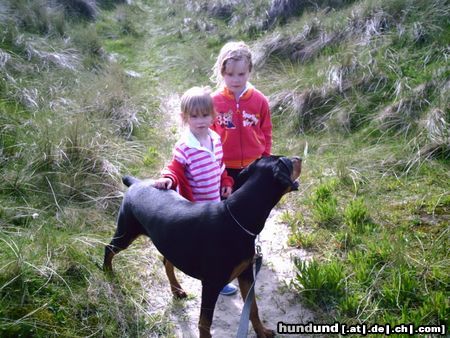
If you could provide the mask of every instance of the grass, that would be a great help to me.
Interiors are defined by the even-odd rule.
[[[257,66],[250,80],[270,98],[274,125],[274,153],[303,155],[304,164],[299,195],[288,195],[283,221],[290,225],[289,245],[309,250],[315,257],[310,261],[295,261],[292,290],[315,311],[317,322],[435,325],[448,324],[449,246],[449,184],[448,5],[444,0],[337,1],[331,10],[308,8],[297,11],[295,16],[280,11],[281,20],[269,28],[264,16],[271,11],[268,1],[228,6],[222,2],[186,1],[165,2],[144,0],[130,6],[105,0],[95,20],[48,6],[47,2],[7,1],[0,5],[0,82],[0,336],[173,336],[169,310],[154,304],[154,290],[166,287],[158,256],[142,239],[117,257],[115,278],[107,278],[100,269],[104,246],[110,239],[122,190],[119,177],[126,172],[143,177],[157,176],[176,138],[175,119],[178,96],[191,85],[208,84],[215,58],[224,41],[243,38],[253,47]]]
[[[110,239],[120,197],[120,174],[126,172],[141,173],[147,166],[153,170],[159,167],[166,137],[155,132],[159,122],[151,110],[159,102],[155,95],[144,95],[144,91],[138,92],[119,63],[107,63],[103,48],[105,36],[91,23],[75,21],[65,30],[73,38],[65,41],[57,35],[44,38],[36,35],[42,32],[29,25],[22,39],[20,29],[8,31],[9,37],[2,46],[7,56],[0,69],[2,73],[1,120],[1,175],[0,240],[3,248],[0,252],[0,336],[5,337],[28,336],[89,336],[93,335],[116,336],[138,336],[158,332],[163,335],[170,331],[170,324],[162,314],[148,310],[140,292],[142,285],[137,277],[107,281],[101,269],[103,247]],[[158,151],[148,154],[152,165],[143,162],[145,145],[149,141],[159,145]],[[130,45],[136,41],[136,35],[122,30],[118,34]],[[53,63],[70,50],[73,63]],[[42,20],[40,16],[33,16],[34,6],[29,12],[33,19]],[[145,242],[134,246],[141,250]],[[29,42],[32,37],[40,43]],[[137,131],[139,124],[146,124]]]
[[[304,182],[312,179],[321,180],[309,191],[307,200],[296,201],[296,215],[286,215],[284,220],[296,225],[291,240],[291,245],[309,248],[316,256],[312,262],[297,262],[297,277],[294,283],[303,297],[318,311],[323,311],[328,319],[331,311],[335,320],[350,323],[388,323],[395,324],[410,322],[416,324],[440,325],[447,323],[448,313],[444,308],[448,307],[448,300],[441,298],[442,303],[431,302],[429,298],[442,297],[448,284],[448,277],[443,277],[449,272],[448,253],[444,248],[448,245],[448,200],[448,173],[442,163],[427,161],[405,175],[406,168],[393,161],[391,165],[377,166],[377,158],[371,158],[371,168],[365,168],[365,163],[356,152],[345,153],[346,146],[354,149],[353,142],[339,144],[341,162],[336,164],[332,146],[329,152],[319,155],[313,153],[305,160],[305,167],[309,167]],[[342,276],[334,277],[329,264],[340,264]],[[344,283],[338,293],[336,289],[339,282]],[[352,164],[352,159],[359,159],[358,164]],[[325,179],[318,175],[322,169]],[[361,143],[360,148],[369,146]]]
[[[267,61],[269,67],[264,70],[266,91],[277,91],[285,77],[296,79],[288,84],[288,88],[278,92],[272,101],[275,121],[280,130],[275,139],[294,131],[299,133],[299,143],[288,140],[280,146],[280,150],[299,154],[306,153],[303,177],[307,196],[295,202],[294,215],[285,215],[283,219],[291,225],[290,245],[310,249],[316,254],[311,262],[296,262],[297,276],[293,283],[300,294],[319,313],[323,310],[323,320],[332,323],[336,320],[352,324],[407,323],[435,325],[448,324],[448,299],[444,296],[449,281],[439,273],[440,277],[433,275],[432,270],[448,274],[448,252],[438,250],[448,239],[448,203],[441,200],[448,192],[448,154],[433,160],[429,157],[420,155],[428,142],[419,119],[430,119],[426,112],[434,106],[444,107],[440,91],[441,85],[432,85],[440,77],[434,77],[444,65],[441,53],[429,48],[430,40],[419,44],[411,38],[407,41],[393,32],[387,32],[373,40],[374,46],[341,45],[333,51],[329,48],[312,61],[297,64],[281,56],[281,67],[275,66],[280,58]],[[384,110],[390,117],[377,120],[377,113],[385,102],[395,102]],[[424,211],[438,201],[441,206],[429,218]],[[328,15],[323,25],[333,24],[333,15]],[[440,2],[435,2],[426,13],[436,10]],[[322,18],[319,13],[316,18],[320,28]],[[350,64],[342,55],[351,55]],[[345,89],[347,80],[352,87]],[[443,36],[438,33],[435,42]],[[338,265],[340,274],[334,272]],[[335,78],[336,83],[326,81]]]

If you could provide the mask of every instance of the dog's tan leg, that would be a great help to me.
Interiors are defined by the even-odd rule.
[[[211,322],[213,321],[211,321],[204,316],[200,315],[199,326],[198,324],[199,332],[199,337],[202,338],[210,338],[212,337],[210,332]]]
[[[165,258],[164,257],[163,263],[164,261],[165,270],[170,284],[171,290],[175,298],[179,298],[180,299],[188,297],[186,293],[183,289],[176,278],[173,265],[170,261]]]
[[[250,315],[250,320],[256,333],[258,338],[265,338],[274,337],[275,333],[273,330],[266,328],[263,324],[260,319],[257,305],[256,298],[254,298],[251,306]],[[253,276],[252,265],[250,265],[249,268],[244,271],[238,278],[239,285],[242,297],[244,302],[254,279]]]

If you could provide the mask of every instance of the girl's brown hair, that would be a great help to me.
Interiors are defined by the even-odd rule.
[[[200,87],[196,86],[189,89],[185,92],[181,98],[181,118],[183,123],[187,123],[189,116],[195,113],[202,112],[200,113],[206,112],[212,115],[213,119],[215,117],[215,113],[213,101],[211,95],[211,89],[208,87]]]
[[[219,86],[223,83],[223,74],[226,68],[227,62],[229,60],[239,61],[242,60],[247,61],[249,68],[249,72],[251,72],[253,66],[252,59],[252,55],[250,49],[247,44],[242,41],[235,42],[233,41],[225,44],[221,49],[215,64],[212,69],[213,73],[211,80]]]

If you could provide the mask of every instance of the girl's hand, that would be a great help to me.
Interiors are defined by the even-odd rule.
[[[227,198],[231,195],[232,191],[232,188],[228,186],[226,186],[221,188],[221,197],[223,198]]]
[[[172,180],[169,178],[159,178],[152,183],[152,186],[158,189],[165,190],[167,190],[171,188],[172,186]]]

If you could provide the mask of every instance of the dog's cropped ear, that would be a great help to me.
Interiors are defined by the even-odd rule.
[[[257,159],[244,169],[240,172],[235,183],[234,191],[235,190],[236,190],[244,184],[254,171],[254,168],[259,159]]]
[[[296,190],[298,189],[298,185],[294,182],[292,180],[291,175],[293,171],[293,166],[292,161],[285,157],[280,157],[277,162],[275,166],[273,168],[274,176],[281,185],[285,188],[291,188],[291,190]]]

